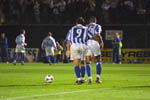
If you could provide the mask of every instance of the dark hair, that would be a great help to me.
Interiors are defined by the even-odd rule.
[[[20,32],[21,33],[25,32],[25,29],[21,29]]]
[[[96,21],[96,17],[94,16],[92,16],[89,21],[91,22],[95,22]]]
[[[52,32],[48,32],[47,34],[48,36],[52,36]]]
[[[85,24],[85,21],[83,17],[79,17],[76,21],[77,24]]]

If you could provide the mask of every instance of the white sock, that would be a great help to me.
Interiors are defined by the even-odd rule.
[[[97,78],[100,78],[100,75],[97,74]]]

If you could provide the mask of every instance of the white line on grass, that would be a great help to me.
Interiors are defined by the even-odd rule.
[[[75,91],[61,92],[56,93],[42,94],[37,95],[25,96],[16,97],[1,99],[2,100],[15,100],[20,99],[18,100],[22,99],[25,99],[37,97],[48,96],[60,95],[71,94],[75,93],[88,92],[99,90],[101,91],[106,90],[113,89],[111,88],[101,88],[97,89],[91,89],[83,90]]]

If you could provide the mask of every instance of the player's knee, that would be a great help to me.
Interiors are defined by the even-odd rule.
[[[97,56],[96,57],[96,62],[102,61],[101,60],[101,56],[99,55]]]

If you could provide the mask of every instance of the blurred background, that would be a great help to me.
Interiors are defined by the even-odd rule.
[[[149,42],[150,34],[149,36],[150,30],[150,0],[0,0],[0,32],[5,32],[7,35],[9,41],[10,47],[14,47],[15,45],[14,39],[18,33],[19,29],[24,27],[27,31],[27,37],[31,37],[26,39],[28,40],[26,41],[30,42],[29,47],[40,47],[40,45],[39,45],[44,37],[46,32],[51,31],[53,32],[55,38],[60,41],[60,42],[64,40],[69,28],[72,27],[75,22],[76,18],[80,17],[78,16],[82,16],[87,20],[87,24],[88,22],[89,17],[93,16],[97,16],[98,24],[102,25],[103,30],[102,34],[104,38],[106,30],[122,30],[123,32],[123,36],[124,48],[150,48],[150,40]],[[107,43],[106,48],[111,48],[111,44],[109,40],[104,42]],[[36,41],[37,38],[40,41]],[[32,40],[35,38],[35,41]]]
[[[112,37],[115,32],[119,32],[122,37],[123,48],[126,49],[130,48],[139,49],[145,49],[150,48],[150,39],[149,41],[150,35],[150,0],[0,0],[0,33],[5,32],[8,39],[9,48],[15,48],[16,44],[15,43],[15,39],[18,34],[20,29],[23,28],[27,31],[26,40],[28,44],[27,48],[41,48],[41,43],[47,32],[51,31],[53,33],[53,37],[65,48],[65,38],[68,31],[75,23],[75,21],[78,17],[83,16],[86,20],[86,24],[91,16],[97,16],[97,23],[101,25],[103,30],[101,34],[102,34],[105,44],[105,48],[112,48]],[[150,52],[145,54],[150,56]],[[150,61],[149,58],[148,62]]]

